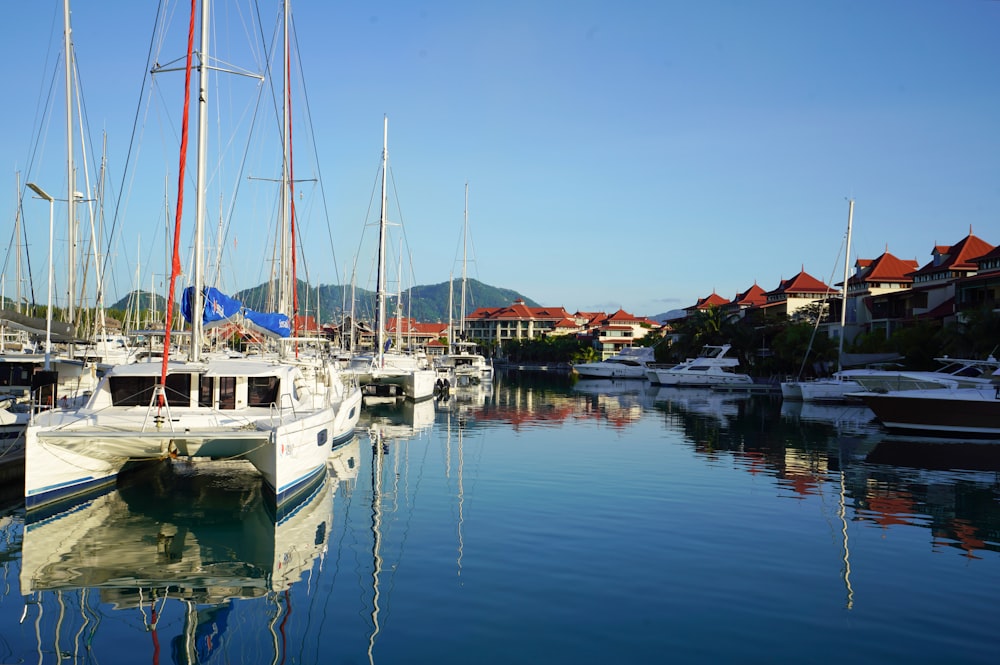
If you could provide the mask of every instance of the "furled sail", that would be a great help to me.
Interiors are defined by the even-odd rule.
[[[242,302],[224,294],[213,287],[206,287],[204,291],[204,309],[202,317],[203,327],[208,328],[223,324],[242,310]],[[191,300],[193,295],[193,287],[186,287],[183,293],[181,310],[185,320],[189,323],[193,321]]]
[[[51,325],[51,339],[56,342],[72,342],[76,340],[75,327],[68,323],[53,321],[49,322],[44,318],[31,317],[6,309],[0,309],[0,325],[24,331],[32,335],[45,336],[47,329],[47,325]]]

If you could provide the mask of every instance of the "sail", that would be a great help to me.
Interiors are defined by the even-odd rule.
[[[286,338],[291,335],[291,324],[290,319],[287,315],[279,313],[263,313],[244,308],[243,313],[251,328],[268,336]]]
[[[241,311],[243,305],[240,301],[226,295],[212,287],[206,287],[204,291],[204,310],[202,318],[203,327],[208,328],[222,324]],[[193,295],[193,287],[186,287],[183,293],[181,310],[186,321],[190,323],[193,321],[191,300]]]

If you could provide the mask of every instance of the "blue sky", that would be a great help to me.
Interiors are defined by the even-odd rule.
[[[381,153],[383,115],[388,116],[393,200],[390,288],[396,289],[400,227],[405,235],[404,285],[439,283],[460,272],[465,182],[469,182],[470,276],[573,311],[618,309],[649,315],[687,306],[714,291],[728,298],[756,283],[769,290],[803,268],[822,281],[840,281],[848,196],[856,200],[852,257],[873,258],[884,251],[925,264],[934,245],[955,243],[970,231],[991,243],[1000,243],[1000,2],[981,0],[529,1],[343,2],[300,0],[292,4],[305,96],[294,102],[295,170],[308,276],[313,283],[342,283],[357,259],[357,284],[373,289],[375,212],[369,212]],[[108,287],[109,301],[135,287],[137,262],[141,289],[163,284],[165,196],[176,197],[179,74],[142,96],[142,86],[156,9],[151,1],[76,2],[72,24],[89,130],[97,155],[107,132],[107,225],[118,210]],[[9,184],[0,187],[0,205],[10,239],[16,208],[15,173],[65,199],[65,141],[60,63],[62,2],[45,0],[7,6],[8,24],[19,26],[0,44],[7,89],[18,101],[2,105],[2,156]],[[214,153],[209,237],[238,183],[237,213],[224,235],[220,287],[235,291],[266,279],[274,207],[265,178],[277,177],[277,153],[255,140],[241,172],[234,166],[241,152]],[[260,72],[262,59],[240,43],[255,12],[247,2],[220,2],[213,51],[230,63]],[[36,295],[44,300],[48,205],[27,196],[24,201]],[[214,96],[236,111],[213,112],[213,129],[247,124],[256,91],[253,81],[227,78]],[[181,57],[183,5],[177,4],[158,61]],[[61,281],[66,244],[65,205],[56,203],[56,270]],[[271,36],[277,4],[260,4],[264,35]],[[6,243],[8,297],[13,293],[13,259]],[[52,86],[51,115],[41,115]],[[142,132],[131,136],[137,112]]]

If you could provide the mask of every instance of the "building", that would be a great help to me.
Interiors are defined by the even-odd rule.
[[[838,294],[837,290],[829,286],[805,272],[804,268],[798,273],[789,279],[781,280],[778,287],[766,294],[766,301],[762,308],[768,310],[768,315],[784,316],[791,320],[797,320],[801,318],[803,309],[815,304],[826,302],[829,298]]]
[[[882,331],[887,338],[898,328],[901,321],[907,317],[904,300],[896,296],[912,287],[913,280],[912,273],[918,269],[917,261],[900,259],[887,251],[874,259],[858,259],[855,263],[855,273],[848,280],[848,308],[846,319],[849,327],[858,332]],[[854,335],[849,333],[848,338],[853,339]]]
[[[582,334],[590,337],[593,347],[599,351],[603,360],[621,352],[622,349],[633,346],[636,341],[645,337],[650,331],[661,329],[661,324],[646,317],[633,315],[620,309],[610,315],[601,313],[591,317],[586,324],[586,329]]]
[[[469,339],[501,344],[509,340],[542,337],[554,334],[565,334],[567,320],[573,321],[573,316],[562,307],[528,307],[522,299],[518,298],[510,306],[495,308],[481,307],[465,317],[465,329]]]

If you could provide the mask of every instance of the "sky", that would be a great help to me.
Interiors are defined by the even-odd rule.
[[[686,307],[714,292],[729,298],[757,283],[767,291],[802,270],[832,285],[843,278],[848,199],[855,199],[851,260],[890,253],[925,265],[935,245],[956,243],[971,231],[993,245],[1000,242],[1000,3],[988,0],[656,0],[360,1],[293,0],[293,160],[302,248],[298,275],[314,284],[351,283],[373,289],[383,123],[388,118],[390,290],[444,282],[463,273],[463,230],[467,213],[466,274],[487,284],[515,290],[545,306],[651,315]],[[88,146],[89,188],[79,167],[76,188],[97,200],[97,167],[105,153],[104,234],[112,238],[104,281],[109,304],[135,287],[165,292],[167,228],[176,200],[183,73],[146,77],[149,62],[169,63],[184,55],[187,3],[166,4],[160,10],[169,31],[154,37],[158,3],[107,0],[73,4],[72,25]],[[217,1],[211,52],[226,64],[265,74],[265,80],[221,74],[211,96],[207,238],[220,287],[230,292],[262,283],[271,270],[280,150],[268,142],[277,135],[272,82],[261,40],[270,47],[279,8],[277,2]],[[9,182],[0,186],[0,212],[4,220],[4,293],[13,298],[18,180],[36,300],[45,303],[48,205],[24,189],[30,180],[64,201],[67,191],[61,0],[41,0],[4,7],[11,30],[0,45],[10,102],[0,105],[0,164]],[[67,236],[65,201],[55,202],[56,302],[65,305]],[[189,276],[195,160],[190,148],[182,244]]]

